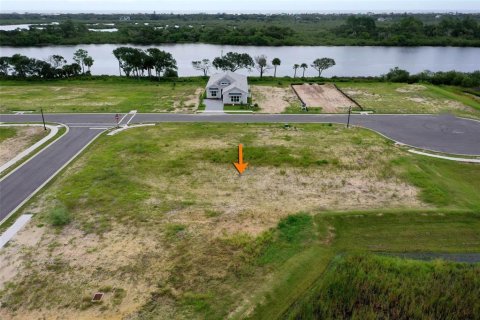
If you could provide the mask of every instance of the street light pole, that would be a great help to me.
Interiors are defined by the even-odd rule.
[[[44,130],[47,130],[46,126],[43,112],[43,108],[41,108],[42,121],[43,121]]]
[[[347,128],[349,128],[350,120],[351,111],[352,107],[350,105],[348,115],[347,125]]]

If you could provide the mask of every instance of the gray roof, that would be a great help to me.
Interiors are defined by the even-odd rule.
[[[229,79],[229,80],[231,84],[223,90],[225,92],[230,90],[234,88],[237,88],[247,93],[248,93],[248,85],[247,76],[246,76],[229,71],[227,71],[223,73],[218,73],[211,76],[207,84],[207,88],[214,86],[218,86],[220,81],[225,78]]]

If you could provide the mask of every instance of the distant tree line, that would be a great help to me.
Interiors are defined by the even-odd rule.
[[[33,77],[45,79],[66,78],[74,77],[83,74],[90,75],[90,68],[94,62],[93,58],[89,56],[87,50],[80,49],[75,52],[73,57],[74,63],[68,65],[65,57],[58,55],[51,55],[46,61],[28,57],[20,54],[15,54],[9,57],[5,56],[0,57],[0,76],[13,76],[19,78],[26,78]],[[85,67],[87,67],[88,71],[85,71]]]
[[[431,45],[438,46],[480,46],[480,16],[474,14],[453,16],[449,15],[438,18],[425,15],[396,15],[382,19],[377,15],[274,15],[270,16],[262,15],[133,15],[137,21],[150,21],[149,24],[119,21],[119,16],[111,15],[118,32],[97,32],[88,30],[98,28],[87,21],[79,21],[76,15],[65,15],[58,25],[45,24],[40,28],[33,26],[28,30],[0,31],[0,45],[19,46],[29,46],[55,44],[125,43],[142,44],[185,43],[201,43],[243,45],[266,45],[270,46],[291,45],[372,45],[405,46]],[[98,22],[102,15],[77,15]]]

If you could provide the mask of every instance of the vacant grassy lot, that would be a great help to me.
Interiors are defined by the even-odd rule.
[[[427,84],[412,84],[412,85],[397,83],[359,83],[353,82],[343,83],[341,82],[336,84],[347,94],[354,99],[367,110],[371,110],[380,113],[453,113],[457,115],[476,118],[480,118],[480,101],[478,97],[470,94],[464,93],[459,89],[441,86],[435,86]]]
[[[373,251],[396,252],[480,252],[480,225],[478,188],[480,173],[478,166],[424,158],[408,154],[371,131],[328,125],[299,125],[287,130],[276,124],[163,124],[102,137],[40,196],[24,210],[36,214],[32,222],[0,255],[0,317],[48,318],[55,316],[67,319],[129,316],[134,319],[201,319],[246,318],[271,319],[308,309],[291,309],[318,292],[309,289],[322,285],[322,275],[332,258],[341,253]],[[250,164],[244,175],[238,176],[232,164],[237,158],[237,143],[244,143],[245,160]],[[91,296],[99,290],[106,293],[102,303],[91,303]]]
[[[127,112],[134,109],[140,112],[193,112],[198,107],[199,99],[203,86],[201,82],[156,83],[149,81],[142,81],[130,79],[107,79],[109,80],[75,81],[24,82],[20,81],[0,81],[0,113],[18,110],[29,110],[37,112],[42,108],[47,112]]]

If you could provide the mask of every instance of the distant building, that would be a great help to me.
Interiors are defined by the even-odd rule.
[[[130,19],[131,21],[130,16],[122,16],[118,19],[121,21],[130,21]]]
[[[206,94],[208,99],[221,99],[224,104],[247,104],[248,102],[249,91],[247,77],[230,71],[222,73],[218,73],[211,76],[207,84],[206,89]]]

